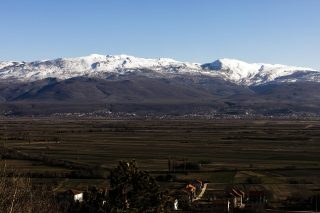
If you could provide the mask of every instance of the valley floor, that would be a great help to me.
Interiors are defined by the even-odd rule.
[[[270,203],[276,207],[280,207],[282,202],[295,197],[307,198],[320,191],[320,121],[316,120],[230,120],[116,120],[94,119],[32,118],[0,119],[0,134],[2,149],[10,150],[11,156],[2,156],[0,163],[8,168],[31,175],[36,183],[44,182],[54,184],[56,191],[72,188],[85,189],[88,185],[107,186],[106,177],[110,168],[114,167],[118,161],[135,159],[139,167],[157,177],[162,187],[170,189],[179,189],[191,179],[200,179],[208,183],[206,193],[202,196],[208,199],[215,196],[215,192],[232,185],[244,190],[255,189],[264,190],[271,194]],[[85,168],[91,169],[98,168],[100,173],[92,175],[80,173]],[[169,171],[173,178],[169,181],[162,179]],[[174,171],[167,163],[175,163]],[[30,157],[22,157],[21,152]]]

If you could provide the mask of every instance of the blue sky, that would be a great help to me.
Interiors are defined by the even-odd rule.
[[[184,61],[201,62],[210,62],[218,58],[234,58],[250,62],[256,62],[279,63],[320,68],[320,0],[314,0],[51,0],[0,0],[0,60],[29,60],[63,57],[84,56],[92,53],[107,54],[127,54],[142,57],[168,57]]]

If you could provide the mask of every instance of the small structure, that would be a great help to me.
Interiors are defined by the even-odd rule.
[[[203,186],[203,182],[199,180],[192,180],[189,184],[189,185],[193,185],[196,189],[197,190],[201,190],[201,189]]]
[[[188,191],[190,191],[192,198],[196,196],[196,187],[194,185],[190,184],[186,185],[185,189]]]
[[[172,198],[173,196],[174,200],[172,200],[170,205],[172,206],[173,203],[173,208],[174,210],[183,209],[186,207],[190,206],[192,203],[200,199],[206,189],[207,184],[203,184],[203,182],[199,180],[192,180],[186,185],[182,188],[175,191],[172,195]]]
[[[74,200],[76,201],[83,202],[83,193],[82,192],[74,195]]]
[[[191,199],[192,201],[195,197],[196,198],[198,192],[201,191],[204,185],[202,181],[198,180],[194,180],[190,181],[185,187],[185,190],[189,191],[191,195]]]
[[[245,194],[244,192],[238,189],[232,188],[227,191],[227,196],[231,198],[231,203],[233,208],[244,208],[245,206],[244,202],[243,204]]]
[[[71,189],[68,190],[63,193],[65,196],[66,197],[71,201],[72,200],[76,202],[83,202],[83,192],[77,190]]]

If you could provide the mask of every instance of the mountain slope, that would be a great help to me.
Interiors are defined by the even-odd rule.
[[[145,113],[150,112],[160,114],[170,114],[174,113],[178,114],[216,111],[219,109],[223,109],[229,105],[224,102],[229,97],[243,97],[255,95],[249,88],[240,86],[217,78],[209,78],[200,76],[191,78],[171,78],[170,80],[163,78],[151,78],[142,76],[130,75],[126,75],[115,79],[105,79],[82,77],[78,77],[64,80],[48,79],[31,82],[25,82],[6,84],[8,83],[0,83],[0,88],[7,88],[0,91],[0,96],[2,99],[2,107],[0,103],[0,113],[3,106],[3,112],[9,111],[13,114],[48,114],[60,112],[90,112],[102,110],[110,110],[111,105],[113,112],[136,112]],[[231,98],[236,101],[238,98]]]
[[[27,82],[12,84],[0,83],[0,88],[6,88],[0,91],[0,97],[6,101],[32,101],[41,102],[56,101],[73,103],[87,101],[101,103],[106,102],[110,103],[115,102],[181,102],[205,102],[209,100],[217,100],[223,97],[227,97],[241,94],[248,95],[252,94],[251,90],[246,87],[242,87],[235,84],[226,82],[218,78],[207,78],[203,77],[191,78],[171,78],[170,80],[163,78],[150,78],[142,76],[134,76],[127,75],[114,79],[105,79],[81,77],[72,78],[60,81],[56,79],[48,79],[31,82]]]
[[[219,78],[200,76],[189,78],[178,77],[169,79],[163,78],[152,78],[133,75],[126,75],[115,79],[105,79],[82,77],[78,77],[64,80],[48,79],[31,82],[9,83],[0,83],[0,114],[24,115],[29,114],[35,115],[39,114],[46,115],[54,113],[77,112],[95,112],[100,111],[125,112],[145,114],[171,114],[179,115],[191,113],[198,114],[208,113],[229,114],[244,114],[248,113],[273,115],[280,114],[305,113],[320,113],[320,98],[318,92],[320,88],[320,84],[313,82],[304,82],[284,83],[266,84],[248,87],[235,84]]]
[[[88,113],[105,112],[119,113],[124,112],[147,114],[204,114],[208,113],[227,114],[261,114],[265,115],[305,113],[320,114],[320,97],[318,92],[320,88],[320,72],[309,68],[304,68],[281,65],[259,64],[252,64],[232,59],[221,59],[202,65],[194,63],[181,62],[170,59],[147,59],[124,55],[114,56],[93,55],[89,56],[31,62],[0,62],[0,115],[49,115],[53,113],[61,113],[84,112]]]

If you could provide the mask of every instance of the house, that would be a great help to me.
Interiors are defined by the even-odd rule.
[[[75,201],[78,202],[76,201],[83,202],[83,193],[81,192],[82,193],[75,194],[74,197],[74,201]]]
[[[195,197],[196,195],[196,187],[194,185],[190,184],[189,184],[187,185],[186,185],[185,189],[188,191],[190,191],[192,197]]]
[[[203,182],[199,180],[192,180],[189,184],[193,185],[196,189],[197,190],[201,190],[203,186]]]
[[[68,190],[63,193],[66,198],[71,201],[72,200],[76,202],[78,201],[79,202],[83,202],[83,192],[81,191],[76,190],[72,189],[70,189]]]
[[[192,180],[194,181],[191,181],[181,189],[175,191],[172,195],[172,196],[174,199],[172,203],[173,203],[173,209],[176,210],[181,208],[182,209],[185,207],[190,206],[190,205],[195,199],[197,195],[196,193],[202,189],[203,185],[202,181],[196,180]]]
[[[191,198],[195,198],[196,196],[196,192],[201,190],[203,186],[203,182],[199,180],[194,180],[190,181],[185,187],[185,190],[189,191],[191,195]]]
[[[231,200],[231,204],[233,208],[243,208],[245,207],[244,200],[245,194],[244,192],[240,190],[235,188],[230,188],[232,189],[227,190],[227,198],[228,196]]]

